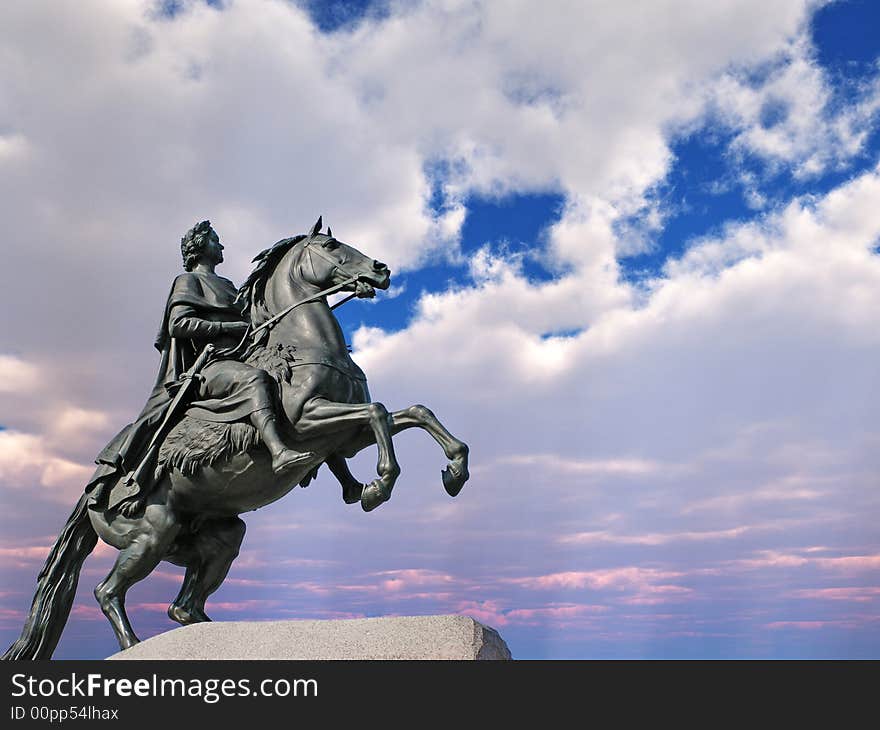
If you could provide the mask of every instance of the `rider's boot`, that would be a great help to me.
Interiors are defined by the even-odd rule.
[[[251,414],[251,421],[258,430],[272,457],[272,469],[277,474],[285,471],[295,466],[304,464],[317,457],[313,452],[299,452],[289,448],[285,445],[278,430],[277,419],[270,409],[263,409]]]

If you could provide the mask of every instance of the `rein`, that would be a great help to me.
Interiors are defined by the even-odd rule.
[[[349,285],[356,282],[361,278],[359,274],[349,276],[343,281],[289,306],[254,329],[246,331],[240,342],[233,348],[222,353],[227,356],[238,352],[249,338],[253,338],[260,332],[271,327],[288,314],[299,306],[316,301],[340,291]],[[309,256],[310,263],[314,272],[314,265],[311,261],[312,254],[316,253],[333,265],[334,269],[345,275],[350,274],[335,261],[321,252],[313,251],[310,241],[306,246]],[[330,307],[331,310],[336,308],[349,301],[357,295],[357,290]]]
[[[255,335],[261,331],[272,326],[294,309],[302,305],[316,301],[335,293],[359,279],[361,275],[355,275],[344,281],[319,292],[289,306],[244,336],[246,337]],[[339,302],[335,307],[343,302]]]

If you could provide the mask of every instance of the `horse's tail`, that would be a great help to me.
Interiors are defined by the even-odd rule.
[[[69,615],[75,595],[80,571],[85,558],[91,553],[97,542],[97,536],[91,524],[88,513],[89,494],[83,494],[67,521],[52,549],[37,579],[37,588],[27,621],[20,636],[1,658],[6,660],[50,659],[58,642]]]

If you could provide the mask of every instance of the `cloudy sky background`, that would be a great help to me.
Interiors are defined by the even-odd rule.
[[[376,399],[393,408],[424,402],[472,448],[472,480],[454,501],[441,488],[442,453],[428,437],[410,431],[396,439],[403,472],[392,500],[370,515],[345,504],[326,469],[315,484],[249,516],[243,552],[207,609],[216,620],[466,613],[499,629],[518,658],[667,657],[879,657],[880,653],[880,389],[880,255],[880,11],[867,1],[748,0],[557,1],[291,2],[284,1],[14,0],[0,5],[0,219],[3,223],[0,340],[0,638],[8,644],[18,635],[42,561],[106,441],[138,412],[156,375],[157,355],[151,345],[171,279],[180,269],[178,238],[198,219],[210,217],[227,247],[223,274],[240,283],[254,254],[280,238],[305,231],[321,213],[339,238],[390,264],[396,275],[392,292],[337,310]],[[90,592],[111,566],[116,551],[100,545],[83,570],[79,596],[56,658],[100,658],[115,650],[115,641]],[[164,609],[177,592],[182,571],[165,563],[128,594],[129,613],[141,638],[172,628]],[[352,463],[356,474],[370,479],[376,455],[367,452]]]

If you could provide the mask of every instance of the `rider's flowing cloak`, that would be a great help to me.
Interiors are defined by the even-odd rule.
[[[96,457],[97,468],[84,491],[91,493],[90,507],[104,506],[104,499],[119,478],[137,469],[136,481],[129,485],[117,484],[113,490],[111,506],[140,493],[149,493],[163,475],[164,469],[158,461],[158,454],[154,454],[151,463],[142,463],[153,435],[162,423],[179,379],[192,365],[205,345],[210,342],[220,345],[236,344],[211,335],[212,323],[243,321],[240,305],[235,302],[237,292],[231,281],[213,274],[188,272],[178,276],[174,282],[166,304],[163,319],[154,344],[161,354],[157,379],[145,406],[136,420],[124,427]],[[187,415],[212,422],[234,422],[252,413],[253,394],[243,387],[223,398],[196,400],[189,404]],[[173,309],[176,314],[184,312],[200,325],[206,337],[199,338],[172,337],[170,330]]]

